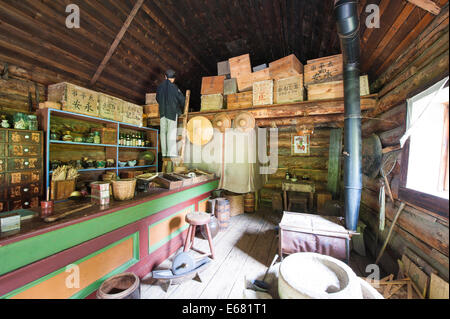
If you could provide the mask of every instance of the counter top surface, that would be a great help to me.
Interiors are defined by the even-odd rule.
[[[111,195],[110,204],[104,207],[94,205],[56,221],[48,223],[43,220],[40,216],[40,208],[30,209],[38,214],[29,220],[21,221],[21,226],[20,230],[0,233],[0,246],[4,246],[21,240],[54,230],[65,227],[91,219],[115,212],[166,196],[206,184],[217,180],[217,178],[204,182],[172,190],[160,188],[155,188],[146,193],[138,193],[134,199],[125,201],[115,201]],[[90,203],[90,198],[80,201],[75,201],[69,200],[55,204],[54,210],[52,216],[64,213]]]

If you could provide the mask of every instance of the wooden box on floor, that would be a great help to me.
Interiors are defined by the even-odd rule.
[[[265,80],[267,81],[262,81],[253,83],[253,106],[273,105],[273,80]]]
[[[322,191],[323,192],[317,192],[317,211],[319,211],[320,212],[324,206],[326,202],[332,200],[332,195],[331,193]]]
[[[311,84],[316,84],[326,82],[330,82],[343,80],[343,58],[341,53],[337,55],[312,60],[308,60],[306,65],[304,67],[304,85],[307,86]]]
[[[329,99],[342,98],[344,97],[344,85],[343,81],[332,81],[334,82],[329,82],[309,85],[307,89],[308,101]],[[360,95],[362,96],[369,95],[370,93],[367,74],[366,76],[360,76]]]
[[[61,83],[48,86],[48,101],[61,103],[62,107],[62,110],[86,115],[95,116],[99,116],[99,110],[98,105],[99,95],[97,92],[81,87],[65,82]]]
[[[278,80],[275,80],[274,87],[274,104],[278,104],[298,102],[304,101],[306,97],[306,91],[303,85],[303,76],[300,75]]]
[[[148,117],[159,117],[159,104],[153,104],[149,105],[145,105],[144,108],[144,112],[147,116]]]
[[[293,76],[303,74],[303,66],[301,62],[297,58],[294,54],[288,56],[273,62],[269,64],[270,75],[271,79],[276,79],[274,80],[286,78]]]
[[[234,94],[231,94],[227,96],[227,109],[236,109],[251,108],[253,105],[253,94],[252,90],[247,92],[238,93]]]
[[[224,92],[224,80],[227,78],[223,75],[219,76],[202,77],[202,81],[201,93],[202,95],[223,94]]]
[[[252,75],[251,63],[249,54],[245,54],[240,56],[229,59],[229,62],[231,78],[236,78],[238,86],[238,90],[241,92],[251,90],[252,84],[252,78],[251,73]]]
[[[222,94],[214,94],[210,95],[202,95],[201,98],[201,111],[210,111],[219,110],[223,108],[223,103],[224,99]]]

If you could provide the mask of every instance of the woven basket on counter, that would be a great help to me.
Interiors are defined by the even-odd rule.
[[[112,182],[114,199],[120,201],[133,199],[135,194],[136,183],[136,179],[121,179],[123,180],[113,181]]]

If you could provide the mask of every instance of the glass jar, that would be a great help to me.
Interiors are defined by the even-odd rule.
[[[97,130],[95,133],[94,131],[93,142],[95,144],[101,144],[101,139],[100,134]]]
[[[89,133],[89,134],[86,140],[86,143],[94,143],[94,133]]]
[[[21,113],[16,113],[13,118],[14,124],[14,128],[17,129],[25,130],[28,129],[28,118],[25,114]]]
[[[28,115],[28,129],[30,130],[37,131],[38,129],[38,125],[37,116],[35,115]]]

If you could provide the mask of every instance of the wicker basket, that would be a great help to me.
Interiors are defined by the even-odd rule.
[[[114,199],[117,200],[121,201],[133,199],[135,194],[136,183],[136,179],[121,179],[123,180],[113,181],[112,182]]]

